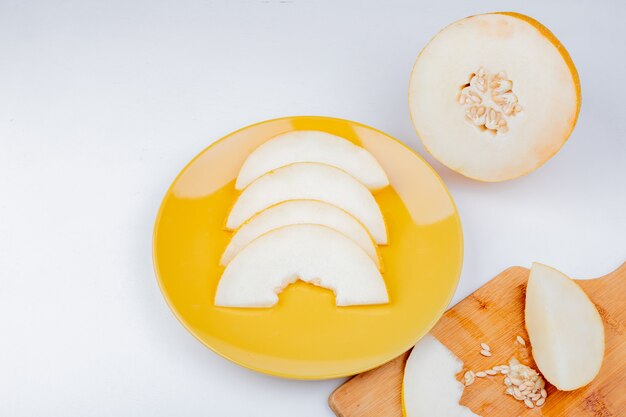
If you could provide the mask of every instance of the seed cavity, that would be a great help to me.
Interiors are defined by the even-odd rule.
[[[491,75],[481,67],[475,72],[471,74],[469,83],[463,85],[457,99],[459,104],[465,107],[466,120],[484,131],[488,131],[494,134],[504,134],[509,130],[507,117],[514,117],[523,110],[518,101],[518,97],[513,92],[513,82],[509,79],[504,71],[500,71],[494,75]]]

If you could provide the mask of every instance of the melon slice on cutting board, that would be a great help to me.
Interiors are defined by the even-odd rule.
[[[581,102],[580,81],[575,67],[565,48],[545,26],[530,17],[515,13],[492,13],[468,17],[446,27],[431,40],[417,58],[410,80],[409,102],[412,119],[418,135],[430,153],[446,166],[468,177],[483,181],[504,181],[524,175],[538,168],[556,153],[567,140],[575,126]]]
[[[274,229],[291,224],[317,224],[327,226],[342,233],[351,239],[362,248],[380,269],[380,257],[376,246],[372,238],[362,224],[352,216],[340,208],[321,201],[311,200],[290,200],[272,206],[254,216],[237,229],[225,250],[221,259],[221,264],[226,265],[247,245],[256,238]]]
[[[604,356],[605,340],[602,320],[595,306],[581,288],[572,280],[558,270],[535,262],[531,269],[526,291],[525,322],[532,348],[532,354],[539,369],[546,379],[560,390],[571,391],[586,385],[594,379],[600,370]]]
[[[402,387],[402,403],[405,417],[479,417],[468,408],[459,404],[464,388],[463,384],[456,380],[456,374],[463,369],[463,362],[458,358],[434,337],[428,333],[417,343],[411,352],[405,366]]]
[[[356,179],[344,171],[329,165],[314,163],[296,163],[277,169],[261,176],[244,189],[234,205],[227,219],[226,228],[233,231],[254,215],[273,205],[289,200],[306,199],[323,201],[339,207],[354,217],[363,224],[377,244],[387,244],[387,235],[386,228],[382,214],[376,201],[368,189]]]
[[[226,267],[218,285],[215,300],[215,306],[232,307],[270,307],[278,303],[278,295],[285,287],[299,279],[332,290],[335,294],[337,306],[375,304],[388,303],[388,296],[385,283],[375,263],[362,248],[349,238],[333,229],[322,225],[296,224],[282,227],[271,231],[254,240],[236,255]]]
[[[248,156],[239,173],[236,183],[236,188],[240,190],[262,175],[278,168],[298,162],[316,162],[334,166],[343,170],[353,176],[371,190],[376,190],[386,187],[389,183],[387,176],[378,162],[367,150],[354,144],[346,139],[321,131],[292,131],[275,137],[264,143],[257,148]]]

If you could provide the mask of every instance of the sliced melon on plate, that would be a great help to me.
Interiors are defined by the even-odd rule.
[[[257,238],[239,252],[227,266],[219,282],[215,298],[215,305],[226,307],[270,307],[278,303],[278,295],[285,287],[299,279],[332,290],[335,294],[337,306],[377,304],[388,303],[388,296],[384,280],[374,262],[361,247],[341,233],[323,225],[296,224],[275,229]]]
[[[514,13],[494,13],[468,17],[446,27],[434,37],[419,55],[411,75],[409,98],[411,115],[416,131],[429,152],[446,166],[468,177],[484,181],[501,181],[515,178],[533,171],[555,154],[567,140],[576,123],[581,99],[579,78],[573,63],[565,48],[547,28],[530,17]]]
[[[603,322],[595,306],[582,289],[575,282],[559,271],[545,265],[533,263],[526,291],[525,322],[532,348],[532,354],[539,369],[546,379],[560,390],[566,391],[574,390],[590,383],[599,372],[603,361],[605,344]]]
[[[340,208],[321,201],[311,200],[290,200],[272,206],[256,215],[244,223],[240,228],[236,230],[231,240],[225,250],[221,259],[221,264],[226,265],[248,244],[255,239],[265,233],[280,227],[293,224],[314,224],[325,225],[342,233],[350,238],[362,248],[380,269],[380,260],[376,245],[364,226],[352,216]]]
[[[378,190],[390,184],[384,171],[378,162],[367,150],[354,144],[346,139],[321,131],[292,131],[275,137],[264,143],[257,148],[248,156],[241,169],[236,182],[236,189],[243,189],[255,179],[272,170],[297,162],[315,162],[327,164],[340,168],[353,176],[371,190]]]
[[[478,417],[470,409],[459,404],[464,388],[463,384],[456,380],[456,374],[463,369],[463,362],[458,358],[434,337],[428,333],[417,343],[410,354],[405,366],[402,389],[402,403],[405,417]]]
[[[271,206],[288,200],[303,199],[309,199],[322,201],[332,204],[344,210],[361,222],[372,236],[377,244],[387,244],[387,232],[382,214],[376,201],[368,189],[353,177],[344,171],[329,165],[314,163],[295,163],[275,170],[260,177],[245,188],[233,207],[227,219],[226,228],[233,231],[254,215]]]

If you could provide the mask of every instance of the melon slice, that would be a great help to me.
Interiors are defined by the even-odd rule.
[[[368,189],[353,177],[344,171],[329,165],[314,163],[296,163],[275,170],[262,176],[245,188],[233,207],[227,220],[226,228],[233,231],[254,215],[271,206],[288,200],[307,199],[323,201],[334,205],[349,213],[363,224],[377,244],[387,244],[386,228],[381,211],[376,201]]]
[[[562,273],[545,265],[534,263],[531,270],[526,292],[525,322],[532,348],[532,353],[539,369],[546,379],[560,390],[567,391],[574,390],[586,385],[592,381],[600,370],[604,355],[605,340],[602,320],[594,304],[577,284]]]
[[[410,80],[409,102],[413,123],[420,138],[430,153],[446,166],[468,177],[484,181],[504,181],[524,175],[538,168],[556,153],[569,137],[576,123],[581,101],[580,84],[577,72],[571,59],[564,47],[548,29],[530,17],[514,13],[494,13],[469,17],[453,23],[437,34],[423,50],[416,61]]]
[[[236,182],[236,189],[243,189],[255,179],[272,170],[298,162],[316,162],[331,165],[341,169],[352,175],[371,190],[376,190],[386,187],[389,183],[387,176],[377,160],[366,150],[343,138],[321,131],[293,131],[275,137],[261,145],[248,156],[241,169]]]
[[[353,241],[341,233],[328,227],[320,225],[299,224],[286,226],[273,230],[259,237],[239,252],[227,266],[219,282],[215,298],[215,305],[227,307],[271,307],[278,302],[278,293],[287,286],[299,279],[334,291],[337,306],[376,304],[388,303],[388,296],[384,281],[374,261]]]
[[[346,212],[328,203],[312,200],[291,200],[273,206],[259,213],[243,224],[234,234],[223,254],[221,260],[221,265],[227,265],[237,253],[253,240],[265,233],[280,227],[293,224],[314,224],[325,225],[338,231],[350,238],[362,248],[380,269],[380,260],[376,245],[367,231],[356,219]]]
[[[402,394],[403,409],[405,417],[478,417],[470,409],[459,404],[464,388],[463,384],[457,381],[455,377],[463,368],[463,362],[458,358],[434,337],[428,333],[414,347],[406,363],[404,372]]]

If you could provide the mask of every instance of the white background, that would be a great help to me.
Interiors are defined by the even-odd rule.
[[[579,279],[606,274],[626,259],[626,136],[625,123],[626,7],[624,1],[438,1],[222,1],[0,1],[0,416],[332,416],[325,399],[341,381],[302,382],[277,379],[245,370],[215,355],[190,336],[170,313],[156,286],[151,259],[151,233],[156,212],[169,183],[191,158],[217,138],[251,123],[287,115],[329,115],[370,124],[406,142],[431,162],[448,185],[458,205],[464,226],[466,257],[456,302],[506,267],[541,260]],[[408,76],[418,52],[440,28],[465,15],[497,10],[516,10],[534,16],[551,28],[568,48],[581,73],[584,101],[577,129],[561,152],[540,170],[520,180],[497,184],[476,183],[449,171],[426,155],[410,123],[407,105]]]

